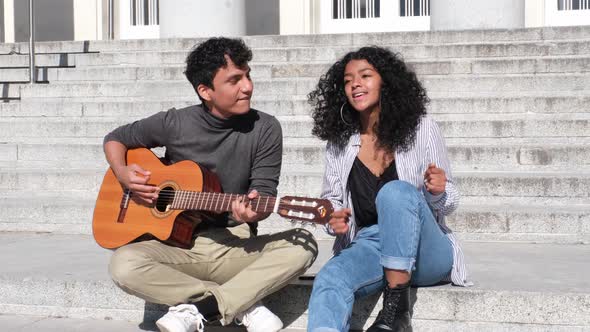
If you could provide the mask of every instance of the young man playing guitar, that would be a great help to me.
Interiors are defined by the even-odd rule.
[[[247,327],[248,332],[272,332],[282,329],[281,320],[261,304],[261,299],[283,287],[306,270],[313,262],[317,254],[317,246],[311,234],[301,228],[269,235],[256,236],[256,223],[268,217],[269,213],[257,213],[248,202],[261,195],[276,196],[282,157],[282,132],[278,120],[272,116],[250,108],[253,85],[249,75],[252,52],[241,39],[213,38],[200,44],[187,57],[186,75],[203,104],[180,109],[174,109],[119,127],[105,137],[104,146],[106,157],[114,174],[123,187],[130,191],[134,201],[149,206],[157,201],[161,188],[150,183],[150,169],[144,169],[141,164],[126,164],[127,149],[166,146],[165,159],[171,163],[189,159],[217,174],[224,192],[248,195],[233,201],[230,213],[207,216],[186,211],[181,215],[186,219],[202,220],[195,229],[193,248],[185,249],[152,240],[131,243],[118,248],[110,259],[109,271],[115,283],[126,292],[151,302],[170,305],[169,312],[156,322],[161,331],[203,331],[203,321],[219,319],[224,326],[235,319]]]

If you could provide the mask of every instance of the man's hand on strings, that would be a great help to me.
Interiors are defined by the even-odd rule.
[[[241,223],[245,222],[249,223],[259,221],[265,218],[270,214],[266,213],[261,213],[255,212],[252,208],[250,201],[255,199],[260,196],[258,192],[254,188],[245,198],[242,194],[236,199],[232,202],[232,216],[234,220]]]

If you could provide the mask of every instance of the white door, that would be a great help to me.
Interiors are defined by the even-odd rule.
[[[547,26],[561,26],[584,25],[590,25],[590,0],[545,0],[545,21]]]
[[[159,23],[159,0],[119,0],[119,39],[134,39],[159,38],[160,34]]]
[[[322,0],[320,4],[320,18],[319,27],[320,33],[376,32],[397,31],[430,30],[430,0]]]

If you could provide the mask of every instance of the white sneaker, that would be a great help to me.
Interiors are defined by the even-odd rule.
[[[236,324],[245,326],[248,332],[278,332],[283,326],[283,324],[279,317],[274,314],[259,302],[256,302],[253,306],[236,316],[235,320]]]
[[[202,314],[200,313],[195,305],[189,304],[181,304],[181,305],[170,307],[168,312],[164,316],[157,320],[156,324],[161,332],[204,332],[204,321],[206,321]]]

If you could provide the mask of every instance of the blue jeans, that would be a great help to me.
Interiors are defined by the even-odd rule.
[[[327,262],[316,276],[309,304],[308,332],[336,332],[349,330],[354,300],[382,291],[385,281],[383,268],[405,270],[411,273],[411,283],[415,286],[424,286],[436,284],[446,277],[452,269],[453,255],[451,244],[446,235],[442,232],[422,194],[411,184],[401,181],[393,181],[386,184],[378,193],[376,201],[378,217],[378,224],[361,229],[351,244]]]

